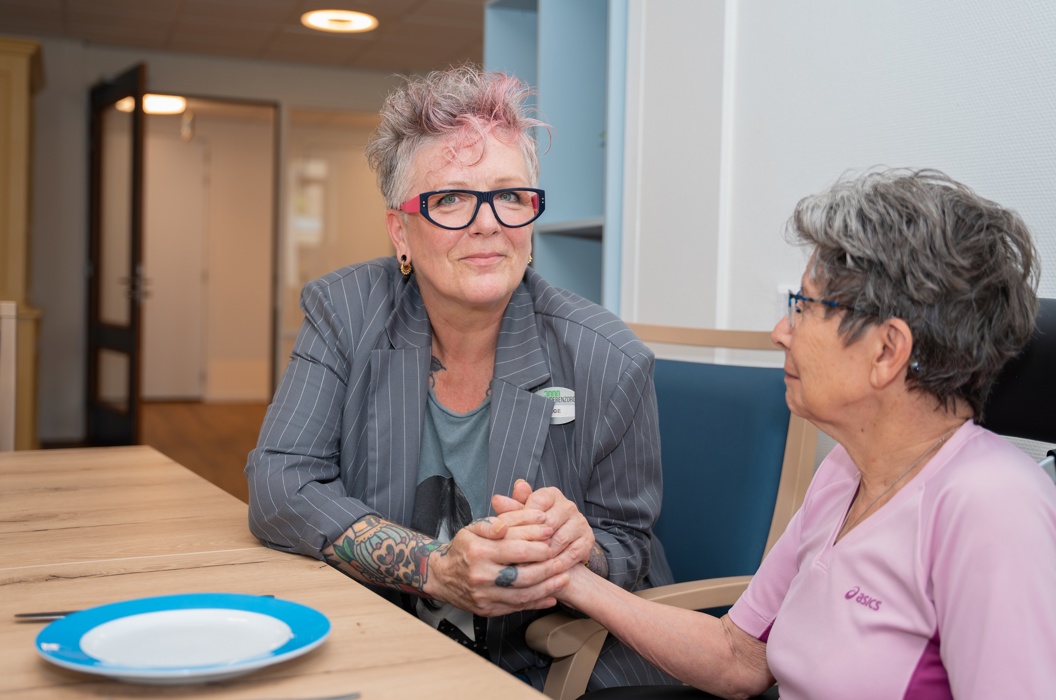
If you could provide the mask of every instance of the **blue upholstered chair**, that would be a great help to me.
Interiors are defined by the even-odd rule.
[[[654,374],[658,403],[664,483],[664,505],[655,529],[678,583],[637,593],[642,597],[699,611],[732,605],[801,502],[813,472],[818,429],[788,412],[780,356],[765,332],[726,331],[635,325],[637,335],[655,348],[658,357]],[[552,699],[578,698],[583,692],[608,631],[592,620],[554,613],[533,623],[526,632],[530,646],[555,658],[544,690]],[[713,356],[735,355],[754,366],[724,361]],[[694,359],[668,359],[688,352]]]

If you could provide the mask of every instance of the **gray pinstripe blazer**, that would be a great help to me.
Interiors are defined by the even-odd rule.
[[[414,276],[402,277],[394,259],[385,258],[346,267],[305,285],[301,302],[306,318],[246,469],[250,494],[250,530],[268,546],[315,557],[358,519],[371,513],[407,526],[411,521],[431,355],[431,328]],[[555,485],[582,510],[608,556],[611,581],[630,589],[671,582],[669,568],[648,534],[660,510],[661,476],[652,352],[614,315],[593,303],[548,284],[530,268],[508,304],[500,329],[492,389],[486,493],[510,493],[516,478],[524,478],[535,488]],[[510,671],[522,671],[540,682],[550,661],[525,647],[522,630],[539,612],[523,612],[488,620],[488,645],[493,661]],[[550,425],[552,401],[533,393],[543,387],[565,387],[575,390],[576,420],[562,425]],[[410,609],[409,598],[389,590],[378,592]]]

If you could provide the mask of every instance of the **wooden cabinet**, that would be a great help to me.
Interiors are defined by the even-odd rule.
[[[16,406],[15,449],[32,449],[39,446],[36,429],[36,384],[37,331],[41,313],[28,305],[30,248],[29,225],[32,117],[32,94],[42,83],[40,48],[37,42],[0,36],[0,301],[15,301],[17,330],[15,400]]]
[[[534,267],[550,282],[602,304],[602,266],[607,157],[607,99],[609,23],[609,0],[498,0],[486,6],[484,62],[487,68],[511,73],[537,88],[538,117],[552,126],[552,140],[543,132],[538,135],[541,164],[540,186],[547,191],[547,210],[535,227],[533,246]]]

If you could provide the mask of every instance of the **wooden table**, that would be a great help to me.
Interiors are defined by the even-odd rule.
[[[389,698],[541,698],[545,697],[322,562],[265,548],[248,532],[246,505],[147,446],[0,453],[0,697],[35,698],[204,698],[301,699],[360,691],[362,700]],[[223,592],[270,595],[311,606],[330,617],[331,635],[321,647],[301,657],[223,682],[174,686],[136,685],[61,669],[39,657],[33,643],[43,624],[14,621],[15,612],[82,608],[137,597],[195,592]]]

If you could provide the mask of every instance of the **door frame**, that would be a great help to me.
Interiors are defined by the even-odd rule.
[[[146,65],[141,63],[116,76],[98,83],[90,90],[90,108],[88,292],[87,296],[86,441],[93,445],[138,444],[140,428],[140,387],[142,267],[142,229],[144,130],[143,97],[146,91]],[[131,120],[128,267],[120,281],[125,285],[127,324],[106,322],[102,317],[103,216],[104,114],[126,96],[134,98]],[[105,351],[127,357],[124,380],[125,395],[117,401],[104,397],[99,363]]]

